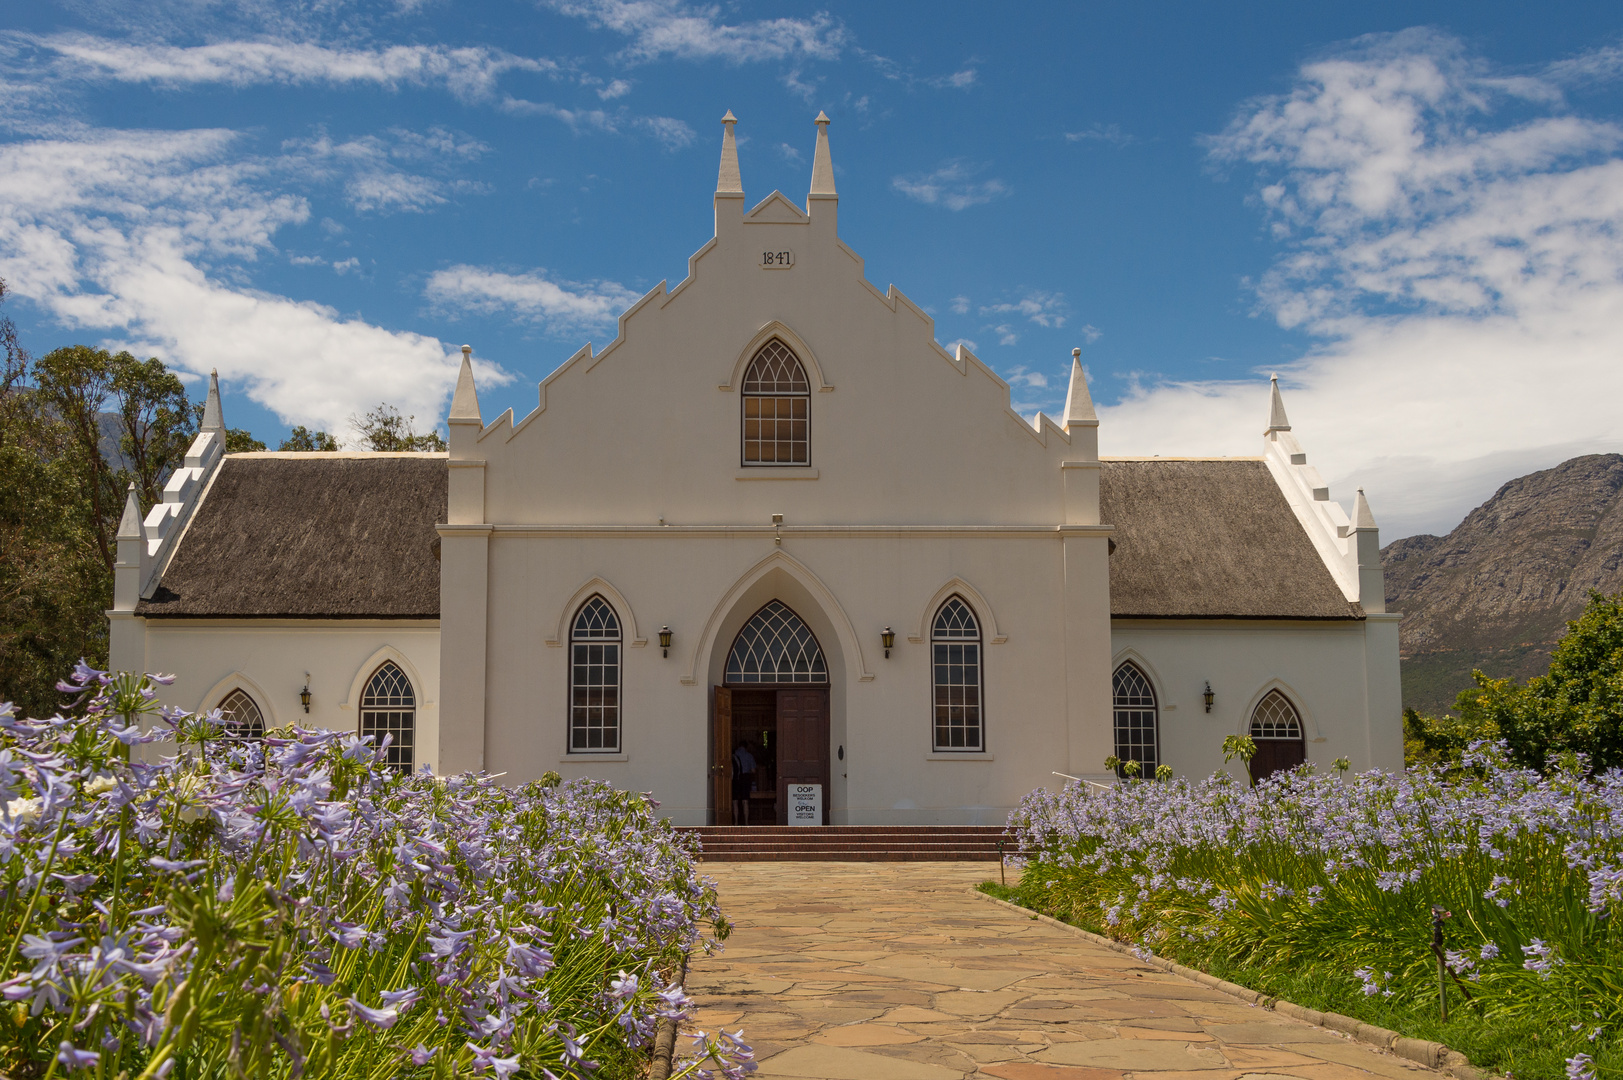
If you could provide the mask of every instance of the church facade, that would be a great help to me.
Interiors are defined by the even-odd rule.
[[[962,345],[950,353],[935,342],[931,317],[893,287],[883,293],[864,278],[862,258],[840,240],[826,117],[819,116],[811,189],[804,207],[777,192],[747,208],[729,113],[714,204],[715,230],[675,289],[662,282],[627,311],[607,348],[584,347],[541,383],[538,407],[526,417],[482,415],[467,347],[450,413],[448,454],[225,453],[217,387],[185,466],[144,520],[132,500],[120,530],[111,651],[116,668],[176,673],[168,703],[221,713],[242,734],[295,722],[387,737],[399,768],[491,771],[519,784],[553,771],[652,792],[678,824],[786,821],[790,793],[815,785],[819,818],[829,824],[999,823],[1026,792],[1064,775],[1108,783],[1124,771],[1202,776],[1221,767],[1224,737],[1249,733],[1259,745],[1252,771],[1347,758],[1354,768],[1402,767],[1396,614],[1385,612],[1377,530],[1361,491],[1349,520],[1295,440],[1275,383],[1258,457],[1220,459],[1100,459],[1097,417],[1076,354],[1064,418],[1027,421],[1010,408],[1009,387]],[[740,780],[733,750],[742,743],[756,767]]]

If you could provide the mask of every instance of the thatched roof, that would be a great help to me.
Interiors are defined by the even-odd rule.
[[[1111,612],[1116,617],[1342,619],[1362,617],[1361,608],[1347,601],[1263,462],[1253,459],[1152,459],[1104,461],[1101,483],[1101,520],[1115,526],[1115,551],[1110,557]]]
[[[137,614],[152,617],[438,618],[440,581],[436,524],[447,520],[447,467],[445,454],[269,454],[227,455],[165,571],[153,597],[140,603]]]
[[[225,458],[152,597],[137,608],[145,617],[438,618],[440,607],[436,524],[446,519],[447,466],[444,454],[315,454],[234,454]],[[1106,460],[1102,470],[1101,517],[1116,528],[1110,564],[1111,611],[1116,617],[1323,619],[1359,618],[1363,612],[1347,602],[1262,461],[1248,459],[1188,460]]]

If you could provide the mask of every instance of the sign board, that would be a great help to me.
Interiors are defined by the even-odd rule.
[[[787,785],[787,824],[791,826],[821,826],[823,817],[823,784],[802,784],[792,783]]]

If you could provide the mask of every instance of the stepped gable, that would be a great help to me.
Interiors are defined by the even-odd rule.
[[[1109,560],[1112,617],[1176,618],[1361,619],[1363,609],[1347,600],[1262,459],[1168,459],[1104,459],[1101,480],[1101,520],[1114,526],[1114,550]]]
[[[1400,630],[1405,705],[1436,713],[1451,706],[1458,691],[1472,686],[1470,671],[1478,667],[1493,676],[1523,678],[1543,672],[1567,622],[1581,614],[1592,588],[1611,595],[1623,590],[1623,454],[1586,455],[1508,482],[1446,536],[1418,535],[1395,541],[1382,551],[1389,607],[1405,614]]]
[[[136,614],[150,618],[438,618],[440,580],[436,524],[447,519],[447,470],[444,453],[272,453],[229,454],[222,462],[151,597],[141,601]]]

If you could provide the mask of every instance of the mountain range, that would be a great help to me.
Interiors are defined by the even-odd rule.
[[[1432,715],[1450,709],[1459,691],[1471,687],[1473,668],[1495,677],[1525,678],[1545,672],[1552,648],[1586,604],[1591,589],[1612,595],[1623,589],[1623,454],[1586,455],[1508,482],[1446,536],[1416,535],[1395,541],[1383,549],[1387,610],[1401,612],[1400,643],[1404,705]]]

